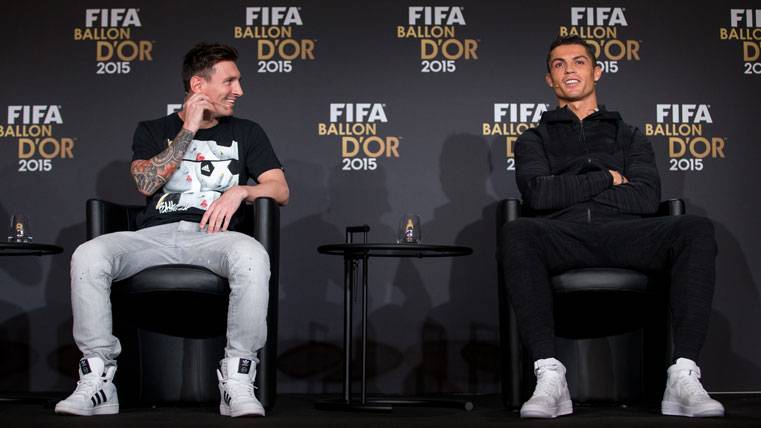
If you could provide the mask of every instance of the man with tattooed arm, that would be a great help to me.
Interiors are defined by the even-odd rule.
[[[230,230],[238,223],[238,210],[242,203],[261,197],[270,197],[283,206],[289,200],[289,190],[280,164],[264,131],[257,123],[232,116],[237,99],[243,95],[241,76],[236,64],[238,53],[234,48],[220,44],[198,44],[184,56],[183,79],[186,97],[181,111],[159,119],[139,123],[134,135],[131,172],[138,189],[147,199],[147,206],[138,220],[139,230],[102,235],[79,246],[71,258],[71,289],[74,339],[83,356],[79,364],[80,379],[74,392],[55,406],[56,414],[88,415],[118,414],[119,402],[113,380],[121,347],[119,340],[113,336],[110,297],[111,283],[131,276],[151,266],[163,264],[189,264],[201,266],[229,279],[230,292],[225,353],[217,373],[221,397],[220,413],[227,416],[264,415],[264,410],[252,391],[257,361],[256,352],[265,345],[268,296],[269,260],[266,251],[253,237]]]

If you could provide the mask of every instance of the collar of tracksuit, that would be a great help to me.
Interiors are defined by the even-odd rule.
[[[545,124],[561,122],[574,122],[579,121],[578,117],[566,106],[562,107],[557,107],[553,110],[549,110],[543,113],[539,124]],[[621,115],[617,112],[607,110],[604,105],[600,105],[596,111],[584,118],[584,121],[591,120],[616,121],[622,120]]]

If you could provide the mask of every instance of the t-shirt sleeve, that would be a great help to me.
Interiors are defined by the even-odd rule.
[[[161,139],[154,135],[151,131],[150,127],[144,122],[140,122],[134,132],[132,150],[133,148],[133,155],[132,160],[146,160],[151,158],[162,152],[164,149]]]
[[[258,124],[254,123],[251,128],[248,136],[249,140],[247,145],[246,166],[251,179],[256,180],[263,173],[272,169],[283,168],[277,157],[264,130]]]

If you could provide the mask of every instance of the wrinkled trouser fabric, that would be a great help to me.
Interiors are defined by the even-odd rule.
[[[575,268],[598,267],[616,267],[651,272],[663,271],[670,275],[670,298],[674,343],[674,357],[685,357],[696,361],[707,332],[715,283],[715,259],[717,251],[713,225],[707,218],[690,215],[648,218],[596,224],[567,222],[540,218],[520,218],[504,225],[501,231],[500,244],[503,272],[512,306],[515,312],[521,337],[534,359],[555,357],[553,305],[550,276]]]
[[[112,283],[132,276],[149,267],[165,264],[190,264],[204,267],[227,279],[230,287],[225,354],[225,358],[242,357],[256,361],[256,352],[264,346],[266,339],[266,319],[269,293],[268,284],[270,275],[269,256],[260,243],[248,235],[230,231],[209,234],[199,229],[198,223],[181,221],[147,228],[134,232],[118,232],[99,236],[80,245],[73,254],[71,262],[71,294],[73,318],[73,335],[76,343],[85,358],[98,357],[104,360],[107,366],[114,365],[121,350],[120,341],[112,334],[112,317],[110,293]]]

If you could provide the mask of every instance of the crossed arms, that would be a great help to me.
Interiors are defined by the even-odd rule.
[[[592,200],[617,209],[622,213],[643,214],[655,212],[660,201],[660,183],[651,145],[638,129],[633,129],[630,141],[623,145],[624,159],[624,167],[622,171],[608,170],[597,170],[575,175],[553,175],[539,132],[527,131],[521,136],[515,146],[516,166],[516,178],[519,189],[526,203],[534,210],[558,210],[578,203]]]

